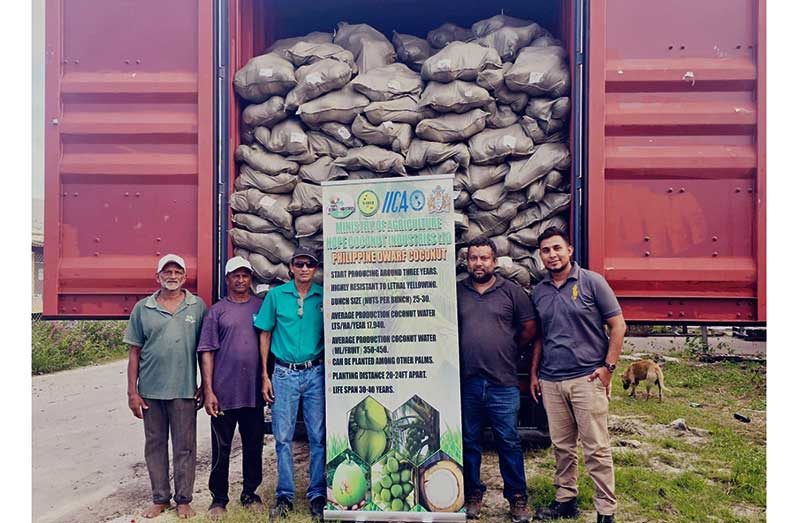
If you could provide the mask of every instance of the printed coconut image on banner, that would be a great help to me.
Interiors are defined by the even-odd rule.
[[[328,501],[324,517],[334,520],[465,521],[456,291],[452,175],[327,182],[323,184],[325,363]]]

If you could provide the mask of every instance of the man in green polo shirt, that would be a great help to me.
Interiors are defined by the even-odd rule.
[[[196,464],[196,404],[202,400],[197,385],[197,365],[196,346],[206,308],[203,300],[183,288],[186,278],[186,263],[180,256],[169,254],[160,259],[156,273],[159,290],[135,304],[122,341],[130,346],[127,374],[129,407],[136,418],[143,419],[145,434],[145,459],[151,482],[153,504],[144,511],[144,518],[154,518],[170,506],[171,492],[169,478],[168,438],[171,431],[174,466],[175,498],[179,518],[188,518],[195,514],[191,506]]]
[[[319,262],[315,252],[300,246],[292,256],[290,268],[293,279],[268,293],[255,320],[255,327],[261,330],[260,341],[264,400],[272,404],[272,425],[277,456],[278,473],[275,505],[271,511],[271,520],[285,517],[293,508],[294,492],[292,444],[300,399],[303,406],[303,415],[310,446],[310,479],[307,496],[310,501],[311,515],[315,521],[321,521],[326,500],[326,482],[324,473],[325,451],[325,394],[324,390],[322,288],[312,281]],[[273,377],[268,376],[267,363],[270,352],[275,358]]]

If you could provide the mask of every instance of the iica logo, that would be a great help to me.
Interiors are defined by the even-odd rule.
[[[375,192],[369,190],[365,190],[358,195],[357,204],[358,209],[363,216],[368,217],[373,216],[379,210],[379,199]]]
[[[404,191],[387,191],[382,207],[382,213],[403,213],[411,210],[416,211],[421,211],[424,207],[426,199],[422,191],[418,190],[413,190],[412,192]]]

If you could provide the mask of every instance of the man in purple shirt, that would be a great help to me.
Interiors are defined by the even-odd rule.
[[[262,481],[263,417],[263,404],[261,398],[259,339],[252,322],[263,301],[251,294],[252,268],[247,259],[237,256],[227,261],[225,270],[228,295],[212,306],[205,317],[198,346],[205,399],[205,409],[211,417],[212,459],[209,486],[213,498],[208,512],[211,519],[220,519],[227,510],[229,484],[228,479],[231,445],[237,423],[242,443],[244,485],[240,498],[241,505],[259,512],[263,511],[263,504],[256,492]]]

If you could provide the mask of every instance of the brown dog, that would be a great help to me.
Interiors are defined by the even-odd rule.
[[[662,401],[663,397],[663,390],[669,390],[664,385],[664,380],[663,373],[658,364],[650,360],[641,360],[633,363],[627,368],[622,377],[623,390],[627,390],[631,385],[631,391],[630,396],[635,398],[635,390],[638,384],[644,381],[646,382],[646,394],[645,399],[649,400],[651,388],[656,384],[659,389],[659,400]]]

